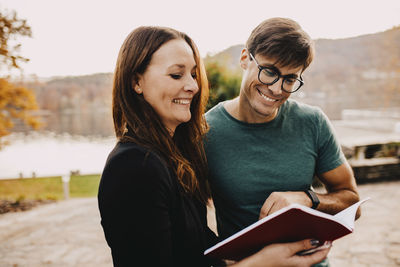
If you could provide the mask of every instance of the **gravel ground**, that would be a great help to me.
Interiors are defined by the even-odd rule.
[[[110,251],[105,241],[100,222],[96,198],[88,198],[86,199],[73,199],[39,206],[27,211],[0,215],[0,267],[6,267],[11,266],[15,267],[26,266],[32,267],[39,266],[112,266]],[[362,206],[362,217],[356,221],[355,232],[352,234],[334,242],[329,258],[332,266],[337,267],[346,266],[400,266],[400,181],[361,185],[359,187],[361,198],[369,197],[373,198]],[[210,227],[215,229],[215,222],[211,208],[209,214]]]

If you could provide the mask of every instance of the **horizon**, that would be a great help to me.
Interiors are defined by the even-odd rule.
[[[248,0],[245,7],[241,4],[231,3],[227,0],[219,1],[206,0],[196,6],[188,1],[174,0],[167,2],[150,1],[138,4],[119,1],[98,1],[90,0],[82,2],[78,0],[63,1],[39,0],[35,1],[23,0],[1,0],[0,5],[1,10],[16,11],[18,18],[27,20],[28,25],[32,28],[32,38],[17,38],[22,46],[19,54],[31,60],[27,63],[21,64],[24,77],[35,75],[43,80],[58,77],[92,75],[98,73],[112,73],[120,46],[128,33],[133,29],[141,25],[160,25],[174,28],[190,35],[199,48],[201,56],[214,55],[236,45],[244,44],[252,29],[263,20],[272,17],[288,17],[297,21],[313,40],[326,39],[344,39],[382,32],[400,26],[400,0],[383,0],[378,3],[365,3],[361,0],[348,1],[323,2],[316,0],[309,0],[299,6],[293,5],[291,0],[286,0],[275,3],[258,2],[254,0]],[[12,75],[17,78],[21,73],[13,71]],[[153,9],[156,4],[159,9]]]

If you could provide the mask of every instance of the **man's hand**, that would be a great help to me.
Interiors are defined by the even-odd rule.
[[[279,210],[293,203],[297,203],[305,206],[312,207],[312,202],[305,192],[301,191],[297,191],[295,192],[275,192],[271,193],[264,203],[261,209],[259,219],[263,218],[274,212]]]
[[[334,169],[327,172],[323,173],[318,176],[328,193],[324,194],[318,194],[319,201],[318,210],[329,214],[335,214],[355,203],[359,201],[359,197],[355,180],[351,167],[346,160],[346,162]],[[262,207],[260,213],[260,219],[276,211],[293,203],[297,203],[305,206],[312,207],[312,202],[305,192],[301,191],[293,191],[291,192],[274,192],[267,198]],[[356,218],[360,217],[360,209],[357,210]]]

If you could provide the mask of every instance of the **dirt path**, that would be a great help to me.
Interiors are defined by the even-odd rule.
[[[362,185],[359,188],[361,199],[368,197],[372,199],[363,204],[362,209],[362,216],[355,224],[355,232],[345,237],[334,242],[330,255],[332,265],[336,267],[344,266],[348,267],[355,266],[367,266],[372,267],[379,266],[400,266],[400,181],[387,183]]]
[[[99,223],[100,219],[97,207],[97,199],[93,198],[87,199],[74,199],[40,206],[32,210],[18,213],[8,213],[0,216],[0,266],[27,266],[31,267],[42,266],[112,266],[110,251],[105,242],[102,229]]]
[[[0,215],[0,266],[27,266],[31,267],[40,266],[112,266],[110,251],[105,241],[100,222],[96,198],[88,199],[73,199],[56,203],[43,205],[29,211]],[[362,218],[356,222],[356,232],[335,242],[330,254],[331,265],[335,267],[348,266],[400,266],[400,182],[361,185],[359,189],[362,198],[369,196],[373,199],[364,204]]]

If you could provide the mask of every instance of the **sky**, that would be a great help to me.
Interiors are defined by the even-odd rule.
[[[24,76],[34,75],[45,78],[56,76],[83,75],[101,72],[113,72],[119,48],[126,36],[135,28],[142,25],[158,25],[171,27],[186,33],[196,42],[202,56],[219,52],[233,45],[244,44],[252,29],[265,19],[273,17],[285,17],[295,19],[313,39],[326,38],[334,39],[345,38],[384,31],[400,24],[400,0],[305,0],[301,1],[295,0],[248,0],[244,1],[226,0],[166,0],[162,1],[146,0],[109,0],[0,0],[0,10],[15,10],[19,18],[26,19],[32,30],[32,38],[18,38],[22,45],[20,54],[30,59],[28,63],[22,64]]]

